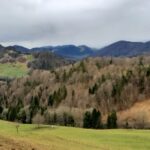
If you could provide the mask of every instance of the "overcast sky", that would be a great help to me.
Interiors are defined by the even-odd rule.
[[[7,45],[21,44],[21,45],[29,47],[48,45],[54,45],[73,44],[80,45],[85,44],[89,46],[96,47],[101,47],[109,43],[120,40],[143,41],[150,41],[150,0],[0,0],[0,44]]]

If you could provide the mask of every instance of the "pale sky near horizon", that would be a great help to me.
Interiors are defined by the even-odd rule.
[[[49,45],[65,45],[63,44],[87,45],[93,47],[101,47],[108,44],[119,40],[138,41],[150,41],[150,0],[0,0],[0,44],[7,45],[22,45],[27,47],[31,47]]]

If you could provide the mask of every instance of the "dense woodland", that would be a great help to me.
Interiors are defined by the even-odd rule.
[[[65,59],[63,57],[56,55],[53,53],[51,53],[47,51],[43,52],[36,52],[32,53],[33,59],[34,57],[33,61],[32,61],[28,63],[28,67],[33,69],[48,70],[52,69],[66,65],[68,65],[72,63],[74,63],[74,61]]]
[[[0,115],[1,119],[13,121],[18,121],[24,123],[33,123],[37,121],[46,124],[56,124],[70,126],[77,126],[89,128],[117,128],[117,117],[116,112],[130,108],[135,102],[144,100],[150,98],[150,56],[142,56],[144,57],[122,58],[113,58],[109,57],[105,58],[87,58],[77,63],[51,70],[32,70],[27,77],[14,79],[13,81],[1,82],[0,91]],[[127,120],[123,122],[123,126],[130,127],[130,122]],[[108,119],[103,119],[106,115]],[[138,124],[137,120],[135,123]],[[136,127],[141,127],[137,125]]]

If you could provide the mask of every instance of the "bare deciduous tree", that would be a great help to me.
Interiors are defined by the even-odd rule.
[[[38,113],[33,117],[32,122],[35,124],[37,124],[38,129],[42,123],[43,124],[45,120],[43,116],[39,113]]]

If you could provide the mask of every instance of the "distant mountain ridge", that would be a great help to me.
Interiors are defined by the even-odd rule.
[[[0,45],[0,50],[11,50],[16,51],[18,52],[28,54],[26,53],[40,52],[47,51],[55,53],[57,55],[64,56],[62,57],[76,59],[81,59],[86,57],[91,56],[94,54],[94,49],[89,47],[85,45],[78,46],[72,45],[68,45],[56,46],[52,46],[36,47],[31,49],[21,46],[17,45],[4,47]]]
[[[64,57],[73,58],[79,59],[84,58],[90,56],[94,54],[94,50],[93,49],[89,47],[84,45],[80,46],[70,45],[64,45],[60,46],[50,46],[44,47],[34,48],[30,50],[34,52],[35,51],[41,52],[39,51],[50,51],[55,53],[56,54],[60,55]]]
[[[94,54],[96,56],[112,56],[116,57],[125,56],[123,57],[128,56],[130,57],[140,55],[147,53],[150,53],[150,42],[137,42],[123,41],[119,41],[117,42],[116,42],[105,47],[101,49]]]
[[[4,48],[1,44],[0,46],[0,50],[8,49],[12,49],[22,53],[27,53],[38,52],[49,51],[66,58],[80,59],[91,56],[103,56],[122,57],[130,57],[150,53],[150,41],[148,42],[138,42],[122,41],[118,41],[102,48],[96,49],[89,47],[85,45],[78,46],[72,45],[53,46],[49,46],[37,47],[31,49],[21,46],[17,45],[5,47]]]

